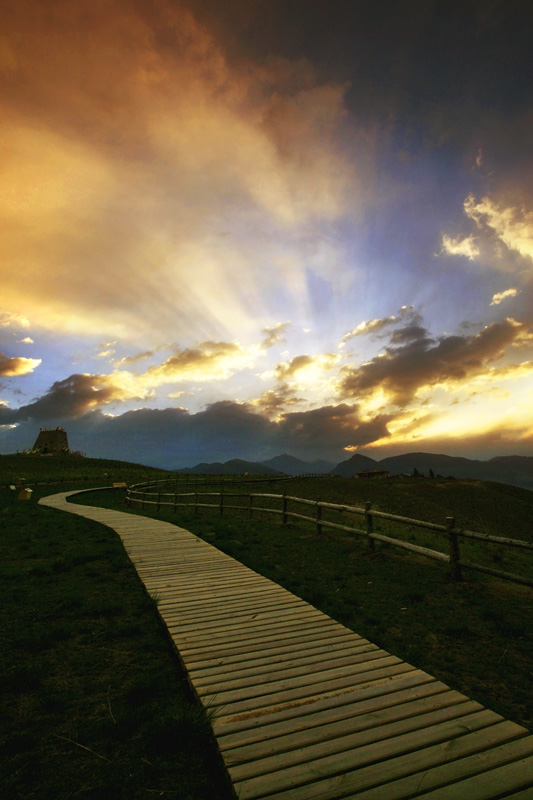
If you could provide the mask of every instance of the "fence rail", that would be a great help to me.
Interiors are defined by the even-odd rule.
[[[220,515],[231,510],[246,511],[251,519],[256,512],[282,516],[282,524],[287,524],[289,519],[297,519],[314,524],[319,535],[325,527],[365,537],[370,549],[374,549],[376,541],[388,544],[449,565],[451,580],[462,580],[462,569],[468,569],[524,585],[533,587],[533,579],[464,560],[460,553],[460,539],[467,539],[533,552],[533,542],[490,535],[456,527],[454,517],[447,517],[443,525],[371,509],[371,503],[366,503],[364,508],[360,507],[302,498],[284,494],[250,492],[246,493],[199,491],[177,492],[177,485],[174,492],[162,492],[161,487],[170,482],[166,480],[134,485],[128,488],[126,495],[127,505],[155,506],[158,512],[162,506],[171,506],[174,512],[179,508],[194,507],[196,514],[200,508],[216,509]],[[374,531],[374,520],[385,520],[440,534],[447,543],[448,552],[446,553]],[[325,509],[362,518],[364,527],[336,522],[322,517]],[[289,503],[314,508],[314,516],[288,509]],[[265,505],[265,501],[279,501],[279,506]],[[236,505],[232,501],[245,498],[246,504]],[[206,498],[216,498],[216,502],[204,502]],[[256,500],[262,501],[262,506],[256,505]]]

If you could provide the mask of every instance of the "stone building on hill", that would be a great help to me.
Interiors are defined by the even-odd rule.
[[[52,429],[41,428],[38,436],[34,444],[31,452],[38,454],[69,454],[69,449],[68,438],[65,429],[61,427]]]

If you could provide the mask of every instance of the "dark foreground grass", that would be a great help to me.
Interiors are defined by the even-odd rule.
[[[1,797],[7,800],[73,800],[136,800],[160,797],[172,800],[229,800],[232,795],[212,741],[208,718],[191,693],[184,673],[160,622],[154,600],[147,596],[115,533],[96,523],[36,505],[35,496],[30,502],[14,501],[8,491],[0,490],[1,633],[0,638],[2,695],[0,718]]]
[[[525,587],[470,572],[461,583],[450,583],[447,566],[382,544],[371,553],[363,539],[325,529],[319,537],[313,525],[293,524],[283,527],[269,518],[254,520],[235,514],[221,517],[209,512],[181,511],[176,515],[164,510],[153,515],[176,522],[299,596],[365,637],[515,722],[532,728],[533,684],[533,591]],[[507,493],[496,485],[496,490],[477,486],[469,501],[467,487],[453,487],[451,512],[460,517],[460,525],[474,527],[467,509],[501,535],[509,517],[502,513],[500,528],[492,506],[498,507]],[[402,505],[385,504],[376,496],[369,498],[388,511],[432,519],[430,505],[445,504],[432,509],[439,522],[449,505],[439,500],[438,489],[424,493],[419,483],[414,498],[401,488]],[[515,536],[519,528],[523,538],[531,501],[526,490],[516,490],[514,509]],[[79,497],[78,501],[127,509],[122,496],[110,492]],[[367,486],[356,491],[386,492],[388,487]],[[306,496],[304,482],[289,491]],[[324,499],[329,499],[325,479],[320,488]],[[334,480],[332,492],[341,492],[341,484]],[[279,491],[272,486],[257,491]],[[427,513],[412,514],[416,507]],[[354,502],[354,498],[345,496],[344,502]],[[313,491],[307,484],[307,497]]]

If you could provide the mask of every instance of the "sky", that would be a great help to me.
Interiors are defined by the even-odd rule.
[[[436,452],[482,459],[511,454],[533,455],[533,6],[529,0],[381,0],[78,0],[4,0],[0,30],[0,171],[0,453],[31,448],[41,427],[66,427],[71,448],[95,457],[120,458],[172,468],[237,458],[261,461],[285,452],[305,460],[343,461],[358,452],[378,459],[405,452]]]

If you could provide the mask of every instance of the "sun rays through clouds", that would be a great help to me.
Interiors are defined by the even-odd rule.
[[[69,423],[87,454],[106,455],[106,448],[152,436],[171,467],[230,457],[269,457],[288,450],[298,457],[339,459],[359,449],[386,455],[400,448],[464,448],[464,455],[530,453],[533,421],[533,220],[530,63],[531,10],[512,13],[501,6],[439,11],[418,0],[380,11],[374,4],[291,0],[284,3],[203,0],[7,1],[0,40],[1,162],[5,189],[0,196],[0,452],[30,446],[37,425]]]

